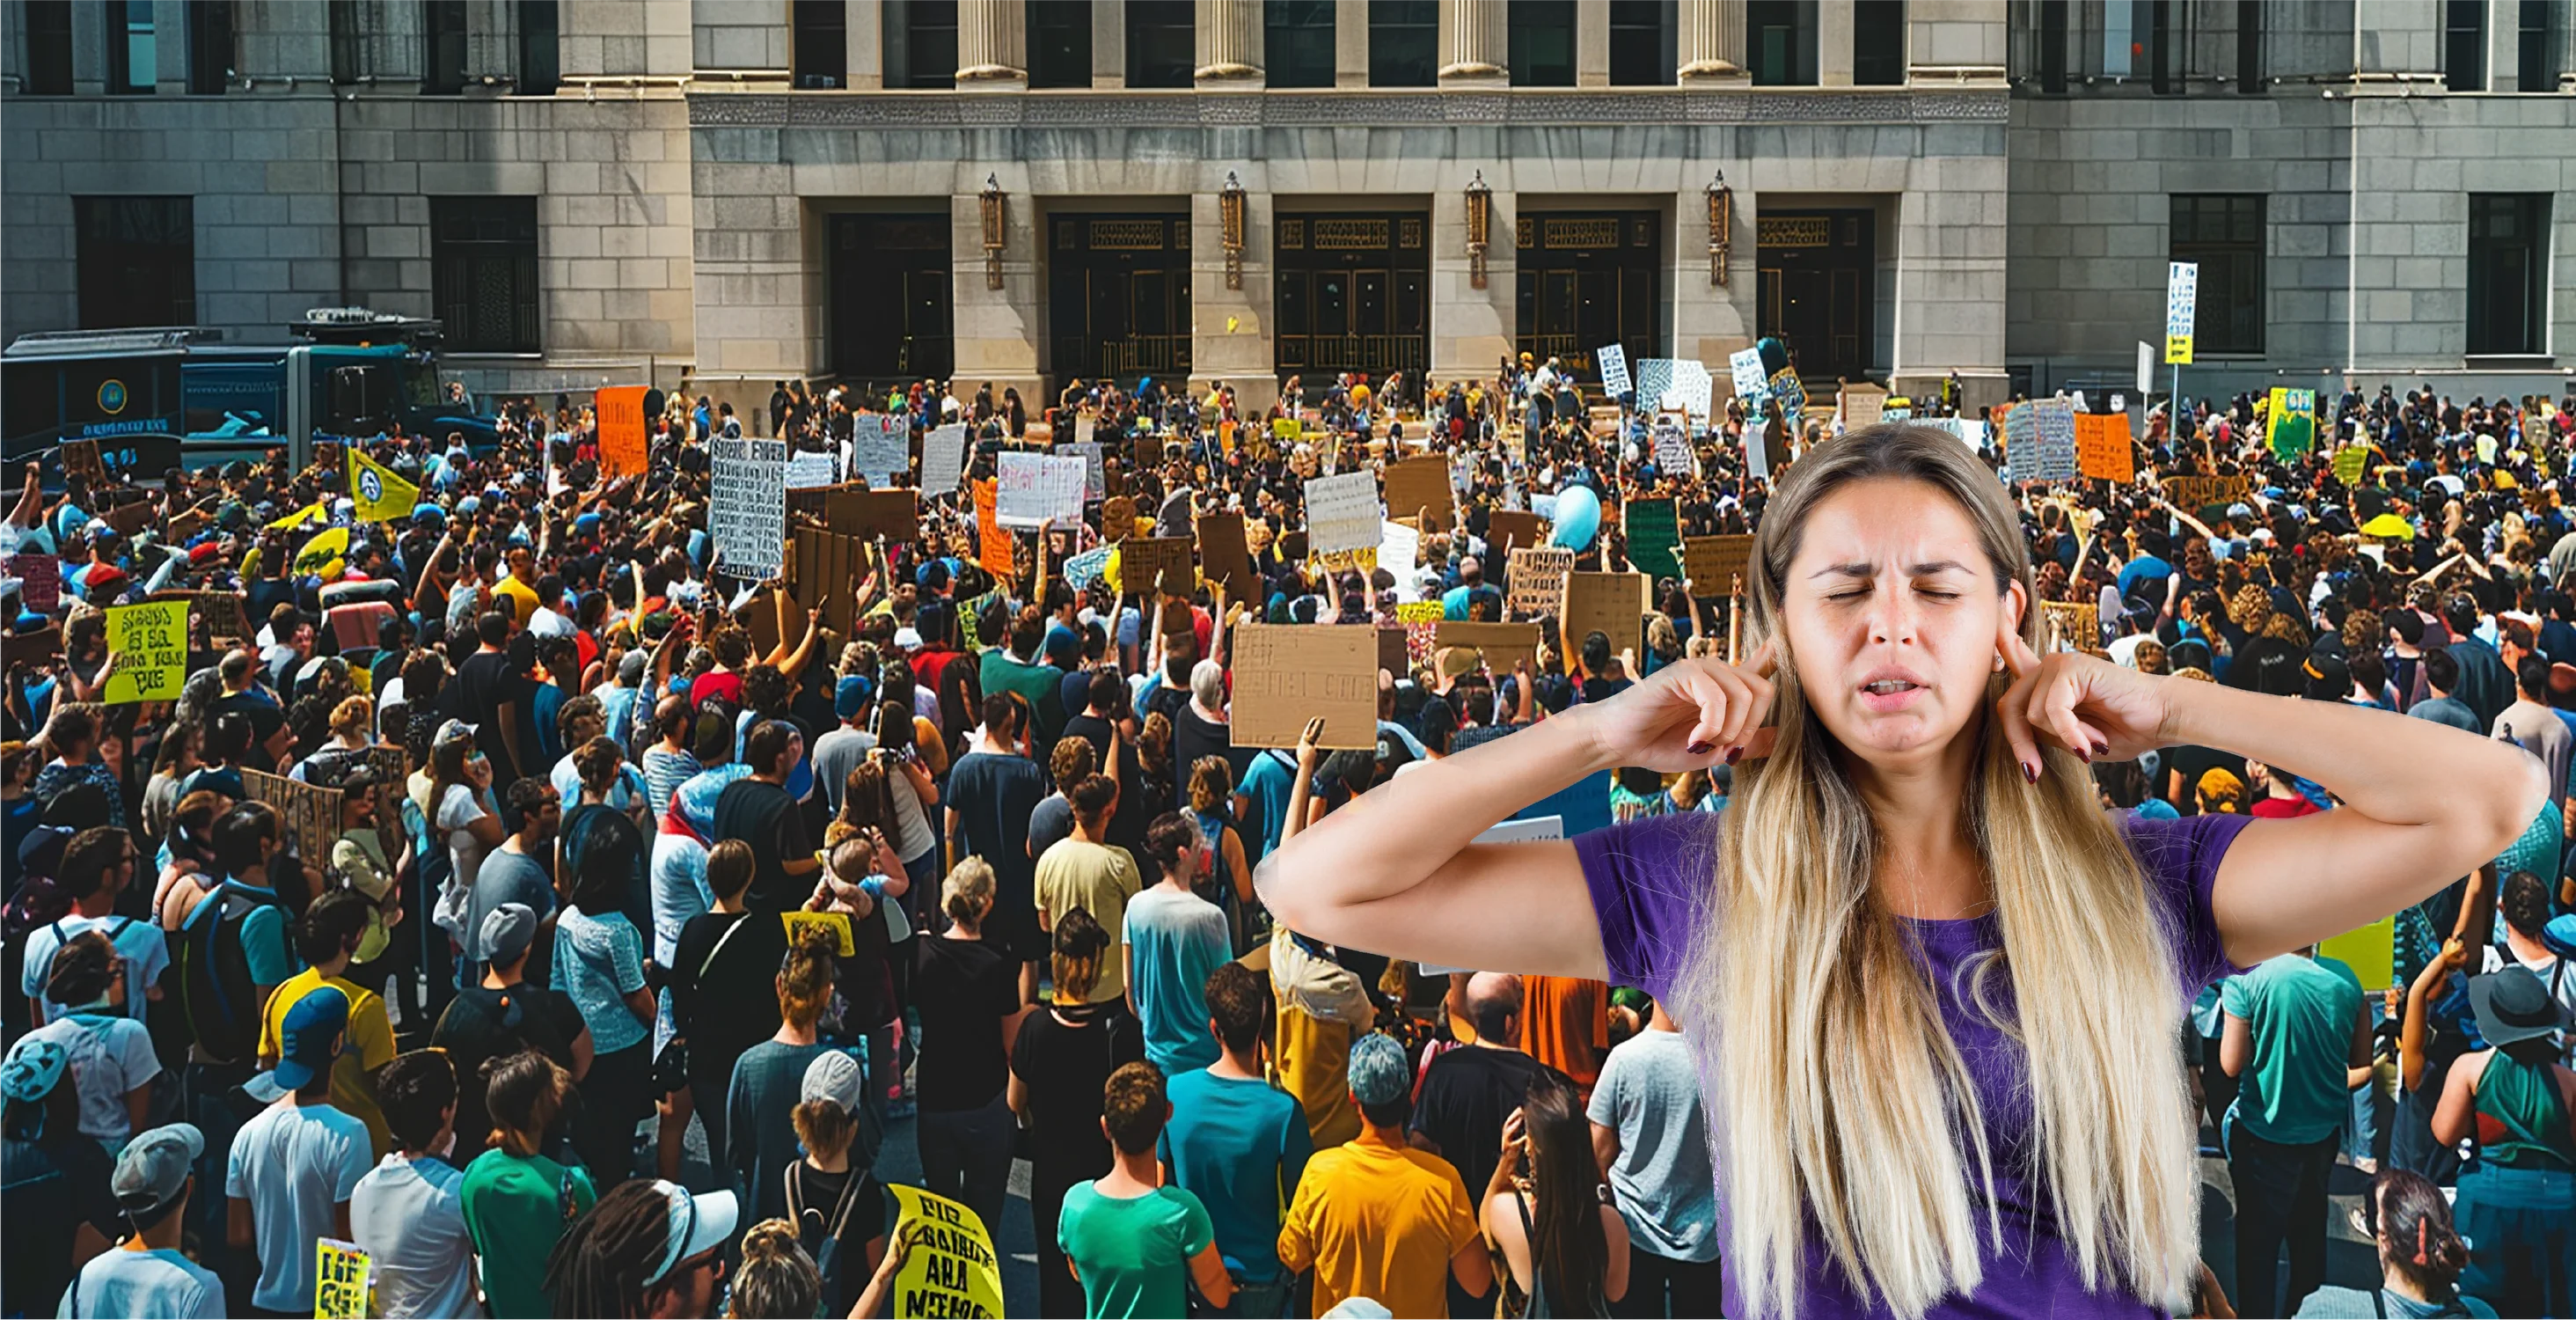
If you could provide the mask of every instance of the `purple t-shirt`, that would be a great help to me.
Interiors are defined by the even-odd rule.
[[[1918,936],[1917,956],[1936,992],[1943,1021],[1979,1094],[2005,1239],[2000,1255],[1986,1247],[1983,1283],[1972,1297],[1951,1297],[1928,1312],[1937,1317],[2114,1315],[2163,1316],[2162,1307],[2127,1296],[2088,1293],[2039,1196],[2040,1184],[2027,1164],[2035,1153],[2024,1050],[1960,997],[1957,971],[1970,956],[2003,947],[1999,922],[1992,914],[1963,920],[1902,919]],[[1664,1002],[1693,937],[1696,899],[1712,881],[1723,817],[1713,813],[1680,813],[1642,819],[1574,839],[1595,909],[1612,983],[1639,986]],[[2207,985],[2244,969],[2228,962],[2209,904],[2220,859],[2249,818],[2227,814],[2167,821],[2127,819],[2122,828],[2157,907],[2172,924],[2176,968],[2186,1001]],[[1802,1262],[1801,1314],[1889,1316],[1884,1303],[1866,1307],[1812,1232]],[[1728,1314],[1750,1314],[1730,1272],[1726,1285]],[[2008,980],[1994,997],[2001,1012],[2013,1011]],[[1720,1233],[1725,1233],[1725,1192],[1719,1184]],[[2166,1049],[2165,1042],[2140,1040],[2140,1049]]]

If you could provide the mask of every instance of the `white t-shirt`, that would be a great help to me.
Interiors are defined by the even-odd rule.
[[[174,1249],[145,1251],[110,1250],[88,1261],[66,1293],[57,1314],[64,1320],[121,1320],[125,1317],[167,1317],[176,1320],[220,1320],[227,1315],[224,1288],[218,1277]]]
[[[225,1194],[251,1203],[261,1273],[252,1304],[266,1310],[309,1314],[315,1306],[316,1239],[338,1236],[335,1207],[350,1200],[358,1183],[370,1171],[371,1137],[361,1119],[329,1105],[300,1105],[287,1098],[259,1114],[238,1130],[229,1156]]]
[[[148,991],[157,984],[170,962],[166,937],[155,924],[115,915],[93,918],[73,913],[53,923],[35,928],[27,937],[21,989],[31,1000],[42,997],[55,957],[64,943],[94,928],[109,936],[126,968],[128,1015],[139,1020],[145,1017]],[[61,1012],[60,1006],[48,1006],[48,1014]]]
[[[353,1239],[370,1254],[379,1314],[391,1320],[407,1317],[469,1317],[483,1315],[476,1297],[472,1242],[461,1211],[462,1169],[428,1156],[416,1161],[397,1150],[359,1181],[350,1201]]]
[[[487,815],[474,791],[464,784],[451,784],[439,806],[436,825],[447,832],[455,885],[460,889],[471,890],[487,848],[476,841],[468,825]]]
[[[132,1135],[131,1116],[126,1103],[127,1094],[150,1083],[161,1071],[148,1028],[132,1018],[84,1012],[66,1015],[28,1033],[27,1039],[50,1040],[65,1049],[80,1099],[80,1131],[118,1150]]]

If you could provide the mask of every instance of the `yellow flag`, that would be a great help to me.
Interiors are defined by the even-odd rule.
[[[327,503],[317,502],[279,518],[266,525],[269,530],[290,530],[314,521],[326,521],[328,517]]]
[[[419,501],[418,486],[351,446],[346,452],[349,469],[348,479],[357,519],[363,522],[384,522],[408,518]]]

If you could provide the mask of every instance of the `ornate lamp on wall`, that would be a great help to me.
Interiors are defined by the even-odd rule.
[[[1491,190],[1478,171],[1465,191],[1465,221],[1472,288],[1483,289],[1488,285],[1486,260],[1489,232]]]
[[[1226,267],[1226,286],[1229,290],[1242,288],[1242,256],[1245,239],[1245,210],[1246,194],[1234,171],[1230,170],[1219,196],[1222,237]]]
[[[1731,253],[1732,209],[1732,190],[1726,183],[1721,168],[1707,189],[1708,223],[1708,250],[1711,266],[1712,284],[1726,286],[1729,278],[1728,265]]]
[[[987,287],[994,290],[1003,288],[1001,254],[1005,244],[1006,224],[1006,195],[999,184],[997,174],[988,174],[988,181],[980,196],[983,246],[985,250]]]

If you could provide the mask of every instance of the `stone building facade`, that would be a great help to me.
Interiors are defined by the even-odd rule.
[[[2167,261],[2199,260],[2205,277],[2193,394],[2333,378],[2435,380],[2463,393],[2564,388],[2576,343],[2576,27],[2563,0],[0,0],[7,96],[0,124],[0,330],[191,322],[262,338],[310,305],[359,304],[445,320],[456,369],[488,386],[541,390],[650,379],[756,402],[776,377],[957,377],[1047,400],[1071,377],[1223,379],[1260,404],[1291,374],[1466,375],[1523,350],[1588,366],[1598,345],[1715,363],[1763,333],[1787,338],[1809,377],[1872,377],[1909,392],[1957,375],[1973,397],[2133,376],[2136,344],[2162,335]]]

